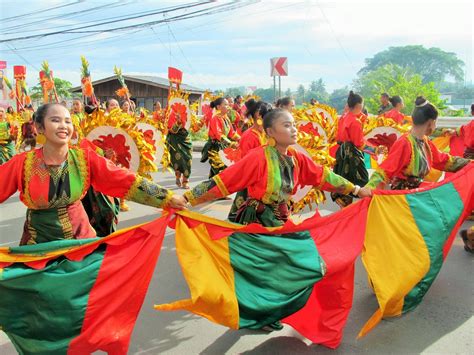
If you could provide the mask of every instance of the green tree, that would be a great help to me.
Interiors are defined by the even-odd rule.
[[[261,99],[262,100],[266,102],[273,103],[274,99],[274,92],[273,87],[265,89],[261,88],[257,88],[254,92],[254,95],[259,96]]]
[[[306,90],[304,86],[305,85],[300,84],[299,86],[298,84],[295,100],[297,105],[299,105],[303,103],[304,102],[308,101],[308,99],[306,95]]]
[[[58,97],[60,100],[72,97],[71,89],[72,87],[72,83],[66,80],[65,80],[58,78],[54,78],[54,82],[56,90]],[[30,95],[33,100],[42,100],[43,96],[43,92],[40,84],[39,82],[36,86],[32,87],[30,91]]]
[[[350,90],[348,87],[342,87],[344,88],[335,89],[329,96],[328,104],[333,107],[341,114],[347,101],[347,97]]]
[[[227,95],[234,97],[234,98],[239,95],[245,95],[246,91],[246,88],[242,86],[241,87],[237,87],[227,88],[224,92],[225,96],[229,96]]]
[[[284,96],[290,97],[292,96],[292,92],[290,88],[289,88],[285,91]]]
[[[306,101],[308,101],[313,98],[323,103],[327,103],[329,99],[329,95],[327,91],[326,90],[325,84],[322,78],[319,79],[311,82],[309,89],[305,96],[306,96]]]
[[[405,105],[403,112],[408,115],[412,113],[414,106],[414,102],[417,96],[422,95],[439,108],[444,109],[444,102],[441,100],[440,95],[433,82],[427,83],[423,83],[421,75],[415,73],[410,69],[391,64],[388,64],[360,76],[354,83],[355,89],[364,97],[365,105],[370,113],[376,113],[380,104],[379,99],[381,93],[386,92],[391,96],[398,95],[403,98]]]
[[[392,47],[376,54],[371,58],[365,60],[365,66],[359,71],[358,75],[364,75],[388,64],[393,64],[405,68],[409,68],[422,77],[423,83],[433,82],[438,83],[442,82],[446,76],[450,76],[454,78],[458,81],[462,80],[464,75],[464,67],[465,63],[457,57],[455,53],[442,51],[440,48],[433,47],[428,49],[420,45],[409,45],[400,47]]]

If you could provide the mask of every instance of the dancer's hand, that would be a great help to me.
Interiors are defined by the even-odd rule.
[[[169,207],[180,210],[185,209],[188,203],[184,196],[180,195],[173,195],[170,200],[168,204]]]
[[[368,187],[363,187],[359,189],[358,196],[362,198],[366,197],[370,197],[374,194],[372,194],[372,189],[371,189]]]

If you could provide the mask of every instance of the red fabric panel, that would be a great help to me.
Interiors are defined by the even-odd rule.
[[[104,351],[110,354],[127,354],[131,335],[151,279],[160,251],[169,216],[165,216],[145,225],[132,230],[110,241],[107,246],[102,264],[95,283],[90,293],[81,334],[70,342],[68,354],[88,354],[98,350]]]
[[[307,303],[302,309],[283,320],[311,341],[332,348],[336,348],[342,340],[344,328],[352,305],[354,284],[354,263],[362,250],[365,232],[367,213],[370,199],[364,199],[358,203],[354,204],[338,213],[322,218],[310,231],[320,253],[327,265],[327,273],[321,281],[315,284],[313,291]]]

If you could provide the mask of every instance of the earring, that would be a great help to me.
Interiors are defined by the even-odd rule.
[[[262,126],[263,125],[263,121],[261,119],[257,119],[257,125]]]
[[[267,141],[269,146],[274,147],[275,147],[276,143],[275,139],[273,137],[269,137]]]

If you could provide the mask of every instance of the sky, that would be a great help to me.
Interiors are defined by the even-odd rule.
[[[21,39],[0,43],[0,60],[6,60],[8,64],[6,75],[12,79],[12,65],[27,65],[27,83],[31,86],[36,84],[42,61],[47,60],[56,77],[68,80],[78,86],[80,82],[80,55],[85,55],[90,64],[92,79],[96,80],[113,75],[114,64],[122,68],[124,74],[157,75],[167,78],[167,67],[172,66],[182,70],[185,83],[204,89],[220,89],[239,86],[255,86],[266,89],[272,85],[270,74],[270,57],[287,57],[289,75],[282,78],[282,90],[295,89],[300,84],[307,86],[312,80],[323,79],[329,91],[351,84],[364,64],[364,60],[392,46],[417,45],[440,48],[445,51],[454,52],[466,65],[466,81],[472,84],[473,68],[474,26],[472,20],[474,10],[473,1],[405,1],[313,1],[249,1],[237,3],[244,6],[234,10],[186,20],[165,23],[120,32],[59,34],[41,38]],[[166,7],[192,3],[193,0],[184,1],[78,0],[59,1],[43,0],[0,0],[0,40],[53,32],[67,27],[73,28],[89,24],[93,21],[161,9]],[[165,15],[161,14],[108,24],[106,27],[138,24],[194,11],[203,5]],[[231,1],[218,1],[207,6],[227,3]],[[92,27],[93,31],[105,27]]]

